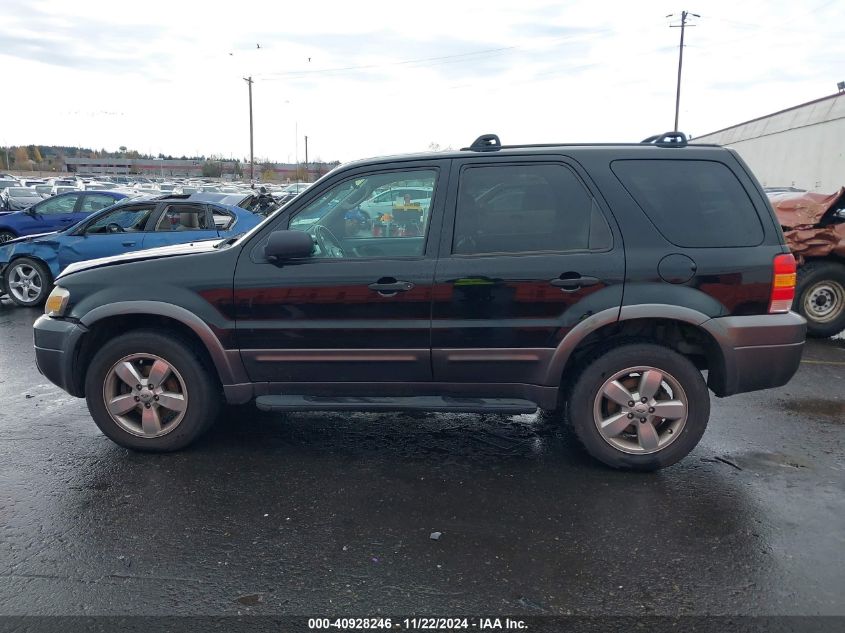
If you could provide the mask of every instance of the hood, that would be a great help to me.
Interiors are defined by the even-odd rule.
[[[845,186],[833,194],[828,195],[804,192],[798,193],[771,193],[769,197],[783,231],[786,243],[801,265],[807,257],[825,257],[832,253],[845,258],[845,221],[833,216],[837,210],[845,208]]]
[[[827,213],[835,208],[841,208],[845,203],[845,187],[841,187],[837,192],[829,195],[806,192],[794,192],[772,193],[768,196],[778,218],[780,225],[785,229],[801,227],[807,227],[818,224]]]
[[[15,244],[29,242],[48,236],[53,236],[59,233],[59,231],[49,232],[29,235],[22,237],[16,238],[8,241],[3,244]]]
[[[152,259],[212,252],[215,250],[215,245],[222,241],[220,238],[198,241],[185,244],[180,244],[137,251],[114,256],[95,259],[69,264],[57,279],[67,275],[85,270],[130,262],[143,261]]]

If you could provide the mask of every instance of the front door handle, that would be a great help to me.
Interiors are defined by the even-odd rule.
[[[122,242],[122,245],[125,247],[131,247],[136,245],[136,242],[132,241],[130,242]]]
[[[592,286],[598,284],[600,280],[598,278],[587,276],[578,276],[580,277],[558,278],[550,280],[550,284],[566,292],[573,292],[583,287]]]
[[[414,288],[414,284],[410,282],[397,280],[393,278],[382,278],[375,283],[369,284],[368,288],[375,291],[384,296],[390,296],[400,292],[405,292]]]

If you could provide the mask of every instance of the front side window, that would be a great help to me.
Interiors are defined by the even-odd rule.
[[[156,226],[155,231],[160,232],[195,230],[208,230],[212,228],[208,226],[207,214],[204,206],[196,205],[170,205],[161,216]]]
[[[85,232],[89,234],[99,234],[133,232],[143,231],[151,214],[155,208],[155,204],[149,205],[126,207],[120,207],[105,213],[86,227]]]
[[[593,249],[602,250],[610,247],[610,231],[591,195],[574,173],[567,167],[557,164],[529,164],[468,167],[461,172],[453,238],[453,253],[461,255],[491,254],[495,253],[510,254],[550,251],[554,252]]]
[[[423,254],[437,175],[436,170],[409,170],[385,172],[349,179],[333,187],[305,207],[291,219],[289,229],[308,232],[313,235],[316,243],[314,257],[344,258],[381,256],[402,257],[418,257]]]
[[[72,195],[67,195],[54,198],[50,200],[38,204],[35,209],[38,213],[48,215],[69,213],[73,212],[78,196]]]

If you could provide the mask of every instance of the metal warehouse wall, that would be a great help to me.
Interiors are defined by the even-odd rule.
[[[696,138],[692,142],[715,143],[735,149],[749,165],[763,186],[793,186],[824,193],[830,193],[845,185],[845,94],[837,94]]]

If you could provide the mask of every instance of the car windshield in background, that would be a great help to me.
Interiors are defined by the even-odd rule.
[[[37,191],[33,189],[23,188],[9,188],[8,191],[9,195],[15,197],[40,197]]]

